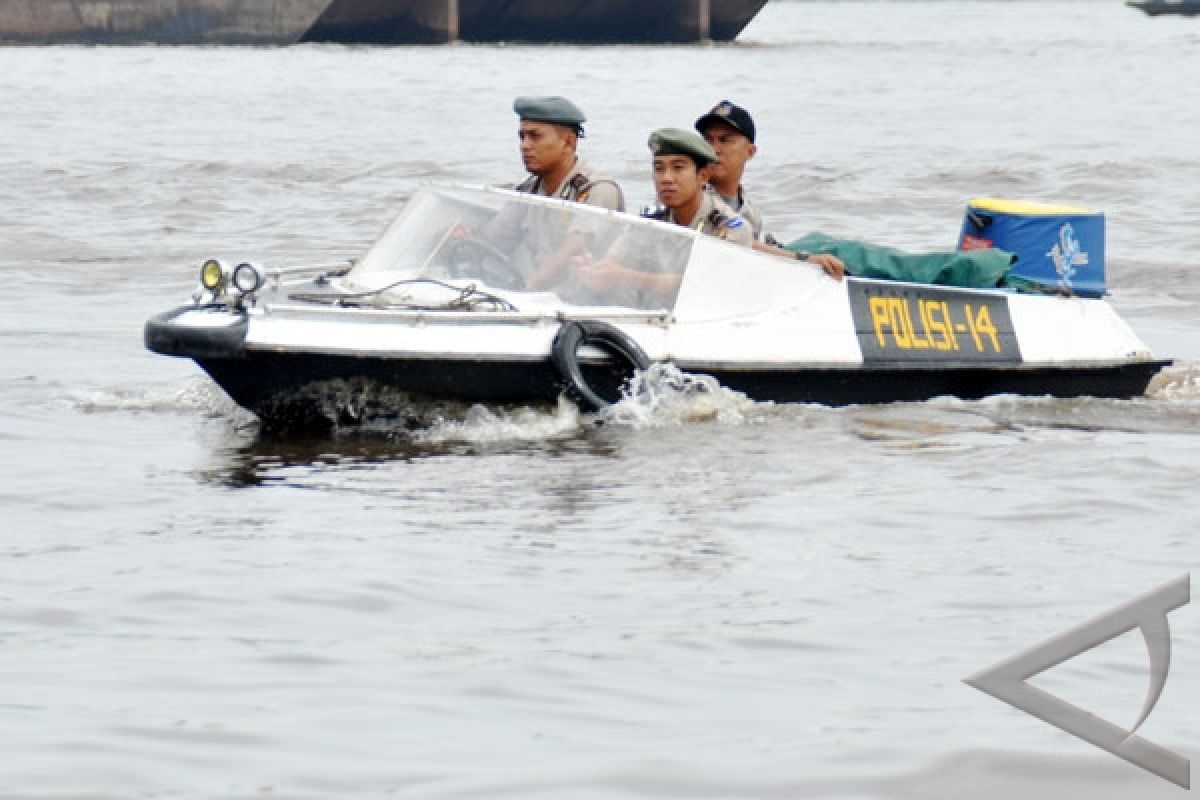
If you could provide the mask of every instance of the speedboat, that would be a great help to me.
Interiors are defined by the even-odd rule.
[[[256,414],[267,428],[286,429],[332,425],[322,394],[348,385],[371,385],[420,399],[494,403],[554,403],[563,393],[588,412],[619,400],[628,377],[658,361],[689,373],[707,375],[754,400],[838,405],[923,400],[944,394],[974,399],[998,393],[1125,398],[1141,394],[1163,366],[1103,298],[1056,296],[848,277],[838,281],[814,267],[652,219],[495,188],[430,185],[419,190],[362,256],[346,265],[274,268],[208,259],[191,302],[153,317],[145,325],[145,345],[155,353],[192,358],[239,405]]]

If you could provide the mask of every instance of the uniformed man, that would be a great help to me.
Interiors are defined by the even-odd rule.
[[[727,100],[721,100],[706,114],[697,119],[694,126],[716,153],[718,159],[712,168],[709,179],[709,188],[751,224],[755,241],[761,240],[763,224],[761,212],[747,200],[742,180],[746,164],[757,152],[755,124],[750,114],[743,108]],[[846,270],[843,262],[832,254],[798,253],[783,248],[768,235],[767,241],[757,243],[754,249],[784,257],[807,261],[819,266],[833,277],[840,279]]]
[[[694,228],[703,232],[749,246],[753,241],[753,232],[746,220],[714,193],[705,191],[718,157],[713,148],[697,135],[681,129],[667,128],[653,131],[648,142],[653,158],[653,179],[657,196],[662,207],[647,214],[661,220]]]
[[[649,212],[645,216],[690,228],[748,247],[754,244],[749,224],[706,187],[712,165],[717,159],[716,152],[698,135],[690,131],[668,128],[654,131],[648,141],[653,160],[653,181],[661,207]],[[605,258],[594,264],[584,264],[572,275],[575,281],[600,296],[621,297],[620,303],[645,307],[668,306],[680,286],[683,263],[674,254],[655,251],[656,246],[676,247],[680,242],[664,241],[663,237],[647,239],[635,230],[615,242]]]
[[[614,180],[595,171],[576,155],[578,141],[583,135],[584,114],[574,103],[563,97],[523,97],[516,98],[513,108],[519,119],[518,133],[521,159],[530,176],[515,187],[516,191],[577,202],[618,211],[625,211],[624,197],[619,185]],[[557,283],[571,259],[586,248],[589,236],[586,230],[562,230],[550,223],[549,215],[526,209],[516,218],[504,214],[488,229],[492,238],[502,238],[518,232],[530,248],[535,264],[526,281],[527,288],[542,289]]]
[[[696,120],[695,127],[718,156],[709,176],[709,186],[733,209],[746,219],[751,225],[755,240],[762,237],[762,218],[760,213],[747,199],[741,182],[746,164],[758,152],[755,142],[756,130],[752,117],[745,109],[724,99],[709,112]]]
[[[580,159],[576,152],[578,141],[583,135],[584,114],[574,103],[563,97],[517,97],[513,107],[520,120],[518,132],[521,158],[530,176],[515,187],[517,191],[559,198],[620,211],[625,209],[623,194],[616,181],[598,173]]]

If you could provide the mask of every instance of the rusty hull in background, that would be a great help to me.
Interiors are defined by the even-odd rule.
[[[706,39],[733,40],[768,0],[482,0],[0,0],[0,42],[14,44],[250,44],[283,45],[306,41],[372,44],[429,44],[456,40],[603,43],[636,42],[686,42]]]
[[[0,41],[35,43],[133,44],[138,43],[188,44],[220,43],[235,44],[284,44],[296,41],[328,4],[330,0],[0,0]]]
[[[461,38],[475,41],[530,41],[596,43],[665,42],[689,42],[707,39],[733,40],[765,4],[768,0],[556,0],[458,0],[461,18]]]

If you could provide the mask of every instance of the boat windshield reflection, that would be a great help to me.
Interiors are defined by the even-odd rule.
[[[438,281],[460,287],[475,284],[506,297],[523,310],[569,306],[673,309],[680,281],[667,282],[672,288],[638,286],[637,273],[684,274],[696,236],[692,231],[601,208],[498,189],[430,186],[419,191],[345,278],[350,287],[374,290],[408,281]],[[630,269],[606,271],[602,280],[595,278],[597,264],[611,259]]]

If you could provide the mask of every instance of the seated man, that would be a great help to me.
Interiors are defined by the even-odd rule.
[[[584,114],[574,103],[563,97],[517,97],[512,106],[519,119],[518,133],[520,156],[529,176],[513,188],[518,192],[585,204],[617,211],[624,211],[624,198],[618,183],[589,167],[577,154],[578,141],[583,135]],[[512,288],[540,289],[554,284],[572,257],[589,245],[589,231],[584,223],[577,222],[574,227],[563,227],[561,216],[550,209],[515,203],[502,210],[490,221],[474,230],[464,226],[454,231],[454,239],[470,239],[477,243],[471,250],[465,249],[452,239],[448,246],[455,253],[472,253],[477,259],[484,253],[511,265],[503,269]]]
[[[746,198],[742,178],[747,163],[757,152],[755,123],[747,110],[724,99],[710,111],[696,120],[695,127],[714,150],[717,157],[709,178],[709,187],[751,224],[755,240],[761,239],[763,225],[761,214]],[[769,234],[765,242],[756,242],[755,249],[784,257],[808,261],[823,268],[830,276],[840,279],[845,271],[844,263],[832,254],[813,254],[784,250]]]
[[[657,196],[663,207],[645,214],[651,218],[687,227],[748,247],[754,243],[749,224],[714,194],[705,189],[716,153],[698,134],[678,129],[661,129],[652,133],[648,142],[653,158],[653,179]],[[600,294],[619,285],[643,297],[656,298],[665,304],[678,290],[682,276],[677,271],[664,271],[670,265],[682,266],[674,255],[646,249],[646,240],[633,231],[616,242],[604,258],[595,264],[582,263],[572,276],[574,282]],[[639,300],[631,304],[645,306],[646,302]]]
[[[623,212],[626,206],[621,188],[614,180],[597,172],[581,160],[576,152],[586,119],[582,111],[568,99],[560,97],[517,97],[513,107],[520,120],[518,132],[522,162],[531,175],[515,187],[516,191],[563,199]],[[554,284],[572,258],[586,246],[586,231],[573,230],[564,233],[545,223],[547,215],[526,215],[519,226],[534,252],[536,267],[527,280],[528,289],[539,289]]]
[[[518,132],[522,162],[531,175],[515,187],[516,191],[569,200],[621,211],[625,208],[623,193],[615,181],[595,171],[581,160],[576,153],[578,141],[583,135],[584,114],[575,104],[563,97],[517,97],[513,107],[520,120]]]
[[[745,109],[724,99],[710,111],[696,120],[695,127],[713,149],[718,157],[709,177],[709,185],[726,203],[744,217],[751,225],[755,240],[762,237],[762,216],[747,198],[741,182],[746,164],[757,153],[755,125],[751,116]]]
[[[648,143],[653,156],[653,178],[657,197],[662,206],[646,215],[653,218],[685,226],[748,246],[753,242],[753,232],[744,219],[715,194],[705,191],[717,157],[712,147],[696,134],[684,130],[667,128],[652,132]]]

